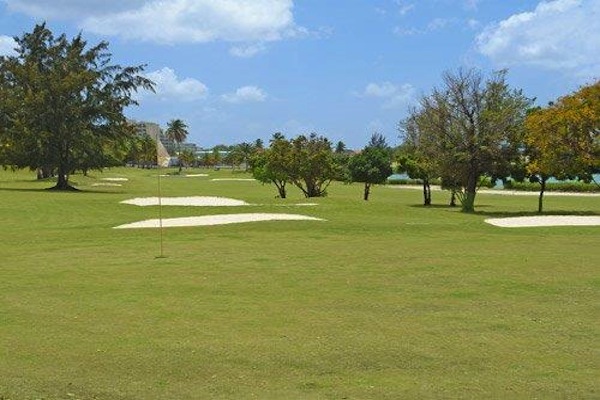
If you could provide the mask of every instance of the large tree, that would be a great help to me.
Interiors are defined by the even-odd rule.
[[[484,176],[496,177],[502,172],[508,170],[507,164],[517,156],[522,137],[524,117],[532,101],[525,97],[520,90],[511,89],[506,81],[506,71],[500,71],[487,78],[478,70],[461,70],[455,73],[445,73],[443,77],[443,87],[434,89],[432,93],[421,98],[419,106],[408,118],[415,117],[418,133],[427,144],[433,146],[431,153],[435,154],[442,179],[451,183],[451,188],[456,191],[464,212],[473,212],[476,192]]]
[[[264,183],[271,183],[275,185],[277,189],[279,198],[286,198],[287,194],[286,186],[290,179],[291,157],[291,144],[282,134],[275,134],[271,140],[269,148],[261,152],[254,153],[250,160],[250,165],[253,176],[258,180]]]
[[[182,163],[180,158],[181,154],[181,145],[186,139],[188,135],[188,127],[183,120],[179,119],[171,119],[167,124],[167,128],[165,132],[168,139],[175,143],[177,147],[177,151],[179,163],[179,172],[183,171],[182,170]]]
[[[122,111],[127,107],[137,104],[131,95],[140,88],[153,90],[153,83],[142,76],[143,66],[123,67],[112,63],[107,41],[90,47],[80,34],[69,40],[64,34],[57,37],[43,24],[35,26],[32,32],[16,38],[16,55],[0,57],[0,139],[3,149],[0,162],[4,165],[14,168],[44,169],[56,172],[57,178],[56,189],[63,190],[73,189],[69,184],[69,175],[77,170],[98,169],[111,164],[112,157],[105,151],[131,133]]]
[[[321,197],[326,195],[326,189],[334,178],[338,176],[337,171],[338,167],[333,154],[331,143],[327,138],[313,134],[307,136],[301,135],[291,140],[291,163],[289,171],[289,177],[291,182],[303,192],[306,197]]]
[[[547,180],[552,177],[559,179],[580,179],[586,181],[591,180],[592,174],[600,168],[600,81],[591,85],[585,86],[576,92],[560,98],[545,108],[539,108],[533,111],[527,116],[525,140],[528,162],[526,167],[531,179],[540,183],[540,192],[538,200],[538,212],[543,212],[543,197],[546,187]]]
[[[390,150],[383,136],[374,133],[369,143],[360,153],[351,157],[348,163],[351,179],[354,182],[360,182],[364,183],[363,200],[368,201],[372,185],[385,183],[388,177],[392,174]]]
[[[428,125],[422,119],[427,119],[426,110],[418,110],[414,108],[409,110],[409,117],[400,123],[400,128],[402,143],[397,152],[398,172],[406,172],[410,178],[421,180],[423,188],[423,202],[424,206],[430,206],[432,201],[431,196],[431,188],[430,184],[431,180],[440,177],[440,165],[439,161],[440,155],[436,153],[439,149],[435,143],[429,143],[430,140],[435,140],[435,136],[427,134],[427,131],[421,131]]]

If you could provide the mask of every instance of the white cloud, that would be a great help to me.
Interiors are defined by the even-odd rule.
[[[393,31],[396,35],[400,36],[404,36],[423,35],[442,30],[452,27],[463,22],[457,19],[438,18],[434,18],[428,22],[425,28],[408,28],[400,26],[395,27]],[[470,19],[468,22],[464,22],[470,26]]]
[[[522,65],[532,65],[554,70],[558,70],[578,76],[597,73],[600,68],[600,42],[599,38],[600,26],[600,0],[554,0],[540,2],[533,11],[516,14],[494,25],[488,27],[476,38],[479,51],[501,66]]]
[[[274,41],[297,35],[304,30],[295,25],[293,17],[293,0],[148,0],[88,0],[84,2],[79,0],[4,0],[12,10],[26,13],[39,18],[77,18],[82,28],[94,33],[162,43],[227,41],[248,43]]]
[[[221,97],[224,101],[235,104],[240,103],[258,102],[262,102],[266,100],[267,94],[261,89],[255,86],[245,86],[238,88],[235,92],[222,95]]]
[[[389,82],[384,82],[380,84],[374,83],[369,83],[366,87],[364,91],[364,96],[369,97],[389,97],[394,95],[398,90],[397,86]]]
[[[155,88],[157,96],[162,99],[176,99],[186,101],[191,101],[201,99],[207,96],[208,92],[208,88],[201,82],[195,79],[190,78],[180,79],[176,75],[174,70],[167,67],[162,68],[162,69],[148,73],[145,76],[156,84]]]
[[[13,55],[15,54],[14,48],[16,47],[16,43],[13,38],[8,36],[0,35],[0,56]]]
[[[427,28],[428,31],[434,31],[438,30],[443,29],[448,26],[448,25],[451,21],[447,19],[443,18],[435,18],[428,23]]]
[[[245,58],[250,58],[256,55],[264,52],[267,50],[266,46],[262,43],[256,43],[258,44],[253,44],[245,46],[246,45],[232,47],[229,51],[230,54],[236,57]]]
[[[464,7],[469,10],[477,10],[480,0],[465,0],[464,3]]]
[[[413,100],[415,93],[414,87],[410,84],[396,85],[390,82],[384,82],[382,83],[369,83],[365,88],[361,95],[364,97],[371,97],[385,99],[383,107],[387,109],[404,107]]]
[[[398,11],[400,15],[404,16],[415,8],[414,4],[399,0],[395,0],[395,3],[398,7]]]

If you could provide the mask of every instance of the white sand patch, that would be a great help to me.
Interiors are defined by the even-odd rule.
[[[130,180],[127,178],[121,178],[115,177],[117,178],[104,178],[100,179],[103,181],[116,182],[124,182]]]
[[[248,181],[246,182],[256,181],[255,179],[249,178],[213,178],[215,179],[211,179],[211,181]]]
[[[247,213],[245,214],[228,214],[192,217],[171,218],[162,220],[162,227],[178,227],[201,226],[219,225],[241,223],[282,220],[289,221],[299,221],[303,220],[312,221],[325,221],[318,218],[303,215],[291,214],[279,214],[257,213]],[[151,219],[118,226],[113,229],[160,228],[160,219]]]
[[[600,216],[532,216],[528,217],[518,217],[502,218],[486,219],[485,222],[500,227],[537,227],[560,226],[600,226]]]
[[[251,204],[245,202],[245,201],[222,197],[202,196],[193,196],[191,197],[162,197],[160,200],[160,204],[167,206],[186,206],[209,207],[247,206]],[[122,201],[119,203],[141,206],[155,206],[159,205],[159,197],[146,197],[144,198],[136,198]]]
[[[522,191],[499,189],[481,189],[476,192],[479,194],[506,195],[511,196],[539,196],[539,192],[533,191]],[[599,197],[600,193],[561,192],[551,191],[546,191],[543,196],[567,196],[590,197]],[[422,185],[387,185],[387,187],[394,189],[422,190],[423,189]],[[431,191],[442,191],[441,186],[431,186]]]
[[[123,184],[115,183],[95,183],[90,186],[94,186],[113,187],[121,187],[122,185]]]

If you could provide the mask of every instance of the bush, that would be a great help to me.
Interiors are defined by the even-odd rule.
[[[546,183],[546,191],[571,192],[600,192],[600,185],[593,183],[588,183],[577,181],[565,181],[561,182],[554,182]],[[540,191],[540,183],[522,182],[518,182],[510,180],[504,183],[504,188],[507,189],[521,191]]]

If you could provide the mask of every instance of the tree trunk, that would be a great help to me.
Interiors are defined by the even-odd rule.
[[[78,190],[69,184],[69,169],[63,165],[59,165],[57,173],[57,182],[55,186],[51,188],[51,190],[68,191],[73,191]]]
[[[286,197],[286,182],[281,182],[273,181],[276,187],[277,187],[278,193],[280,198],[285,199]]]
[[[540,181],[541,189],[540,187],[540,192],[538,200],[538,213],[542,213],[543,209],[543,197],[546,187],[546,182],[547,178],[545,177],[541,177]]]
[[[52,177],[52,170],[50,167],[46,166],[42,166],[37,169],[37,178],[38,180],[45,179]]]
[[[462,204],[462,212],[470,213],[474,212],[474,205],[476,193],[477,186],[477,182],[478,178],[474,172],[470,172],[467,181],[467,185],[465,189],[465,195]]]
[[[365,182],[364,191],[363,199],[367,202],[369,197],[371,184]]]
[[[449,206],[450,205],[452,207],[456,207],[456,190],[453,189],[451,192],[451,197]]]
[[[428,179],[424,179],[423,182],[423,192],[424,202],[424,206],[430,206],[431,204],[431,191],[430,184]]]

